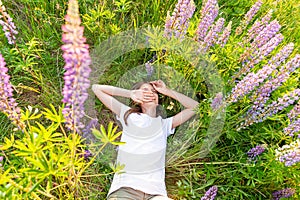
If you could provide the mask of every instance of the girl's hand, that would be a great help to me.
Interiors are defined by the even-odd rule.
[[[147,91],[139,89],[137,90],[131,90],[130,94],[130,98],[134,101],[138,103],[144,104],[142,103],[146,102],[149,102],[153,100],[154,98],[155,100],[155,98],[154,94],[150,91]]]
[[[167,90],[167,88],[165,84],[162,80],[155,80],[157,81],[152,81],[150,82],[156,91],[162,94],[166,94]]]

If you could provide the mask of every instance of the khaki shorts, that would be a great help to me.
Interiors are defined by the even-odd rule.
[[[128,187],[121,187],[121,188],[111,193],[107,198],[107,200],[171,200],[170,198],[161,196],[162,195],[151,195],[135,189]]]

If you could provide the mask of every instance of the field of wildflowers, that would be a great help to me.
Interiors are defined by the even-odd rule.
[[[84,0],[52,0],[0,1],[0,98],[0,199],[105,199],[113,174],[122,170],[122,166],[114,165],[108,152],[122,144],[117,140],[121,134],[114,117],[99,101],[95,101],[90,90],[91,83],[118,85],[123,75],[133,69],[135,76],[150,79],[164,78],[170,87],[176,88],[183,79],[192,88],[193,97],[198,99],[200,103],[197,112],[198,121],[193,121],[177,131],[168,142],[172,152],[167,159],[166,180],[169,196],[174,199],[228,200],[237,199],[300,199],[300,91],[299,78],[300,56],[300,3],[296,0],[205,0],[201,1],[185,0],[172,1],[146,0],[135,1],[125,0],[106,0],[102,1]],[[107,41],[113,41],[114,36],[123,36],[129,30],[134,31],[147,30],[144,39],[148,46],[125,53],[109,64],[101,65],[101,59],[109,56],[110,48],[98,55],[96,50]],[[168,116],[180,111],[180,104],[169,99],[162,98],[162,105]],[[213,117],[225,119],[217,128],[210,129]],[[197,62],[208,63],[204,69],[197,68]],[[142,72],[136,71],[134,66],[142,66]],[[215,71],[221,79],[220,83],[214,75]],[[208,153],[203,154],[203,143]],[[171,69],[181,76],[173,75]],[[206,80],[223,87],[217,87]],[[186,58],[194,58],[192,63]],[[183,140],[175,140],[183,135]],[[188,90],[182,86],[183,92]]]

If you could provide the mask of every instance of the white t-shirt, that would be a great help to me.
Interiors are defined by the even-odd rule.
[[[161,116],[154,118],[142,113],[133,113],[128,116],[126,125],[124,121],[124,113],[131,108],[122,104],[120,115],[121,116],[116,118],[121,122],[123,129],[121,141],[127,143],[119,146],[118,151],[117,163],[125,165],[124,169],[125,173],[115,174],[109,191],[108,195],[113,192],[122,187],[130,187],[134,189],[142,191],[148,194],[167,196],[167,193],[165,183],[165,155],[167,143],[167,137],[174,133],[175,129],[172,129],[172,123],[173,117],[162,119]]]

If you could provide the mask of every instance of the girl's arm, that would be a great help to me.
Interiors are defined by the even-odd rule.
[[[191,98],[185,95],[167,88],[163,81],[159,80],[157,81],[155,81],[151,82],[151,83],[156,90],[164,95],[168,96],[176,100],[182,104],[185,108],[185,109],[177,114],[173,117],[172,128],[174,128],[180,125],[185,122],[192,117],[195,113],[194,109],[198,106],[199,103]]]
[[[108,85],[104,85],[94,84],[93,86],[92,84],[92,89],[95,94],[103,104],[107,107],[113,112],[119,116],[120,116],[121,106],[123,104],[112,96],[118,96],[130,98],[134,101],[141,103],[146,102],[152,100],[148,97],[151,97],[153,94],[148,91],[138,90],[129,90],[113,86]]]

